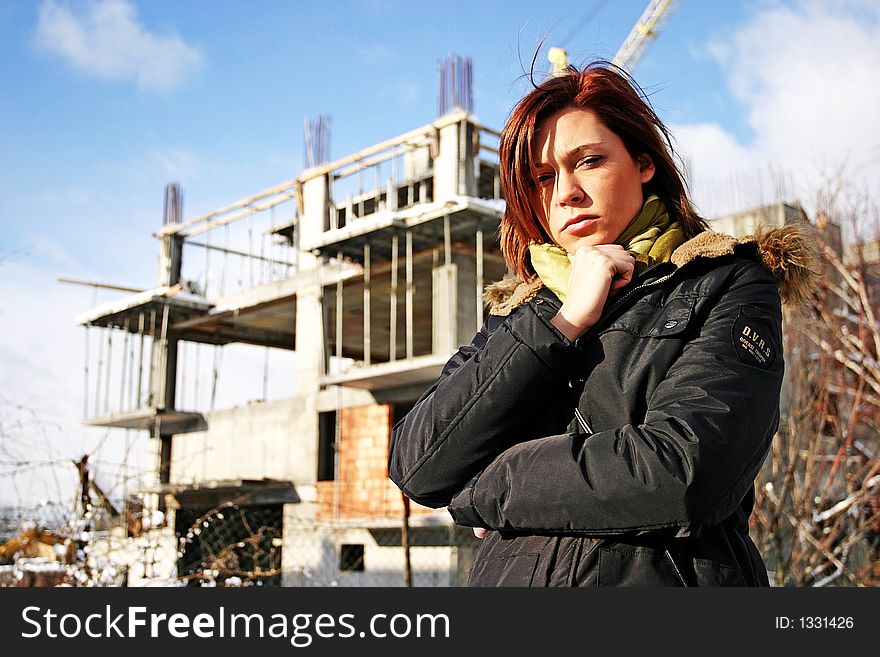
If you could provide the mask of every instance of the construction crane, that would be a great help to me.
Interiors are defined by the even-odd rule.
[[[649,4],[630,32],[628,36],[613,58],[612,63],[619,67],[630,71],[634,69],[644,52],[649,39],[656,39],[662,26],[675,4],[675,0],[650,0]],[[561,75],[569,63],[567,50],[557,47],[551,47],[548,52],[548,59],[553,66],[552,73],[555,76]]]
[[[637,64],[644,52],[649,39],[656,39],[664,21],[668,16],[674,4],[674,0],[651,0],[641,17],[636,23],[622,46],[618,50],[612,62],[616,66],[632,71]]]

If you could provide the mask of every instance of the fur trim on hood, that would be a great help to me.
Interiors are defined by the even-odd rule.
[[[816,270],[817,254],[804,227],[798,224],[790,224],[782,227],[761,229],[756,234],[739,239],[722,233],[706,231],[680,245],[672,254],[671,261],[676,267],[682,267],[699,258],[712,258],[737,253],[752,253],[775,278],[783,302],[790,307],[803,305],[809,300],[818,283],[818,274]],[[544,285],[537,277],[531,281],[523,282],[516,274],[508,274],[502,280],[487,286],[484,291],[484,301],[490,308],[491,314],[505,316],[518,306],[532,299]]]

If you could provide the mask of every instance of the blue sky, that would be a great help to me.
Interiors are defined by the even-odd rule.
[[[80,427],[82,335],[71,318],[108,294],[58,285],[59,275],[147,288],[154,282],[157,244],[151,233],[160,225],[163,188],[169,180],[183,183],[186,217],[205,212],[295,176],[302,166],[302,118],[324,113],[332,116],[332,156],[337,157],[431,121],[435,117],[437,62],[452,53],[473,57],[475,110],[482,123],[498,128],[528,85],[521,76],[541,38],[549,32],[547,44],[567,46],[575,63],[612,56],[648,3],[644,0],[575,3],[557,1],[411,2],[364,0],[329,2],[169,0],[0,0],[0,223],[0,296],[6,300],[0,308],[0,428],[21,420],[23,408],[38,410],[41,435],[17,428],[20,449],[46,450],[56,458],[92,449],[105,435]],[[663,119],[671,125],[694,171],[697,202],[708,215],[717,210],[712,190],[718,181],[774,163],[792,174],[792,195],[809,204],[811,191],[825,169],[845,160],[852,179],[874,196],[880,156],[875,120],[880,113],[877,72],[880,61],[880,9],[870,0],[829,2],[755,0],[738,2],[682,0],[634,73]],[[0,461],[0,504],[51,493],[43,483],[24,482],[14,491]]]

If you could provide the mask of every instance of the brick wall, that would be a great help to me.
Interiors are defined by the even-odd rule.
[[[344,409],[340,410],[337,480],[317,483],[318,517],[323,519],[338,518],[372,518],[385,517],[400,518],[404,512],[400,490],[388,479],[387,466],[389,444],[392,425],[393,407],[389,404],[378,404]],[[427,508],[411,503],[411,514],[430,512]]]

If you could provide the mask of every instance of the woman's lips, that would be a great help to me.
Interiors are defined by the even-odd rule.
[[[583,217],[580,217],[567,225],[563,230],[564,233],[580,237],[585,235],[593,231],[598,218],[594,216],[587,216]]]

